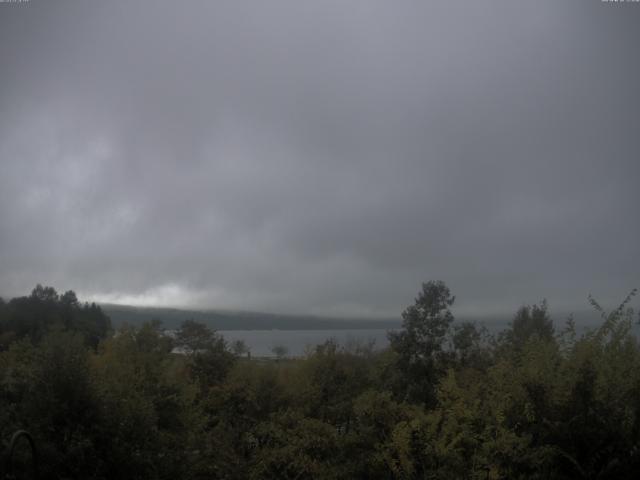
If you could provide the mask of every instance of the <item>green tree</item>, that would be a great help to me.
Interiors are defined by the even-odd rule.
[[[6,306],[0,322],[0,343],[5,345],[11,341],[23,338],[29,338],[32,342],[37,343],[49,332],[55,329],[62,329],[82,335],[86,344],[95,349],[99,343],[110,335],[111,331],[110,319],[95,303],[80,305],[74,292],[70,290],[59,296],[54,288],[37,285],[29,296],[13,298]]]
[[[211,344],[217,340],[215,332],[204,324],[191,319],[182,322],[180,328],[176,331],[175,340],[175,344],[178,348],[182,349],[185,354],[192,355],[205,350],[210,347]]]
[[[271,350],[278,360],[282,360],[283,359],[287,356],[288,352],[288,348],[286,346],[282,345],[279,344],[272,347]]]
[[[231,345],[231,351],[238,357],[246,355],[246,356],[250,357],[250,350],[246,343],[243,340],[239,339],[234,341]]]
[[[422,290],[415,300],[415,304],[410,306],[402,313],[403,322],[401,331],[389,333],[390,346],[398,355],[397,359],[400,370],[404,372],[406,380],[405,389],[407,398],[430,405],[435,401],[435,390],[438,380],[443,374],[451,355],[445,348],[447,337],[454,318],[450,310],[455,300],[446,284],[441,281],[432,281],[422,284]]]
[[[104,478],[139,478],[162,479],[187,478],[194,473],[194,453],[199,447],[199,438],[203,436],[204,418],[196,402],[197,389],[184,374],[179,357],[171,353],[172,341],[165,335],[157,322],[151,322],[139,328],[126,327],[120,330],[117,335],[105,342],[92,360],[92,367],[102,413],[102,422],[94,426],[95,434],[101,448],[101,457],[107,460],[102,474]]]
[[[369,361],[367,357],[350,352],[339,346],[335,340],[327,340],[326,342],[315,347],[315,351],[306,360],[301,366],[299,374],[304,378],[305,383],[299,384],[299,388],[303,390],[300,396],[306,413],[333,425],[340,430],[346,432],[350,431],[353,418],[353,402],[356,397],[370,386],[369,369]]]
[[[511,323],[510,328],[506,333],[506,337],[511,344],[517,348],[521,348],[531,337],[535,335],[544,340],[552,340],[554,336],[554,331],[553,322],[548,312],[548,306],[545,299],[540,304],[531,306],[525,305],[519,308]]]
[[[202,323],[192,320],[185,320],[176,334],[175,345],[185,353],[187,357],[190,374],[199,384],[204,391],[213,385],[222,382],[235,362],[236,358],[234,354],[230,352],[223,337]]]
[[[485,368],[489,366],[491,361],[491,356],[488,348],[491,338],[484,327],[478,328],[474,323],[468,322],[464,322],[454,326],[451,341],[457,365],[460,368]]]
[[[36,347],[25,340],[14,343],[9,350],[1,354],[0,359],[3,374],[0,383],[0,396],[3,411],[7,414],[0,428],[4,434],[20,429],[27,429],[36,440],[40,458],[41,470],[51,476],[46,478],[81,478],[90,476],[91,472],[101,469],[104,461],[100,456],[94,433],[95,426],[102,422],[97,393],[91,375],[88,352],[81,335],[58,330],[47,333]]]
[[[328,424],[315,419],[306,418],[299,413],[287,412],[275,416],[271,421],[260,424],[256,435],[260,448],[251,467],[249,479],[271,479],[294,480],[303,479],[336,480],[349,477],[345,475],[345,464],[340,446],[338,433],[335,428]]]

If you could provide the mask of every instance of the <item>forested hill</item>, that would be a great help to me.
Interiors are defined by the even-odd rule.
[[[392,329],[399,328],[401,324],[401,319],[370,319],[336,318],[299,315],[288,315],[254,312],[241,312],[192,310],[169,308],[158,308],[126,306],[110,304],[102,304],[101,308],[109,316],[115,328],[125,324],[136,326],[152,320],[160,320],[165,328],[172,329],[177,329],[185,319],[192,319],[202,323],[215,330],[326,330],[349,329]]]

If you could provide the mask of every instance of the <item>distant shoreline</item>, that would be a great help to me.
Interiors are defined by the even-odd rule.
[[[401,319],[373,319],[321,317],[309,315],[278,314],[255,312],[236,312],[192,310],[172,308],[138,307],[107,304],[100,304],[103,311],[111,318],[112,324],[116,328],[124,324],[137,325],[154,320],[159,320],[166,329],[177,329],[184,320],[191,319],[201,322],[216,330],[347,330],[392,329],[401,327]]]

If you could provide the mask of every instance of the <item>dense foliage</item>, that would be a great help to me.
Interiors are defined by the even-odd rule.
[[[0,431],[5,437],[17,429],[28,429],[37,441],[45,478],[94,479],[452,479],[556,479],[635,478],[640,470],[640,345],[631,332],[633,318],[628,299],[609,315],[592,299],[603,318],[600,328],[578,335],[572,320],[556,333],[545,303],[519,309],[508,329],[495,338],[473,324],[456,324],[451,309],[455,300],[443,282],[425,283],[415,303],[403,312],[403,329],[390,334],[390,348],[380,351],[365,345],[341,346],[330,340],[302,358],[250,359],[243,344],[230,348],[222,337],[196,321],[186,321],[173,337],[165,333],[158,322],[111,331],[108,319],[96,305],[80,305],[72,291],[59,296],[52,288],[38,286],[30,296],[0,303]]]

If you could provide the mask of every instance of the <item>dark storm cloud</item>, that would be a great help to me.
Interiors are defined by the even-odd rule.
[[[617,299],[638,283],[638,214],[640,71],[637,52],[640,5],[593,2],[320,2],[85,2],[32,0],[25,4],[0,4],[0,165],[0,292],[21,294],[40,281],[108,300],[177,303],[216,307],[365,315],[396,315],[413,297],[423,279],[443,278],[459,296],[462,311],[508,310],[546,296],[558,308],[580,308],[589,291],[606,300]]]

